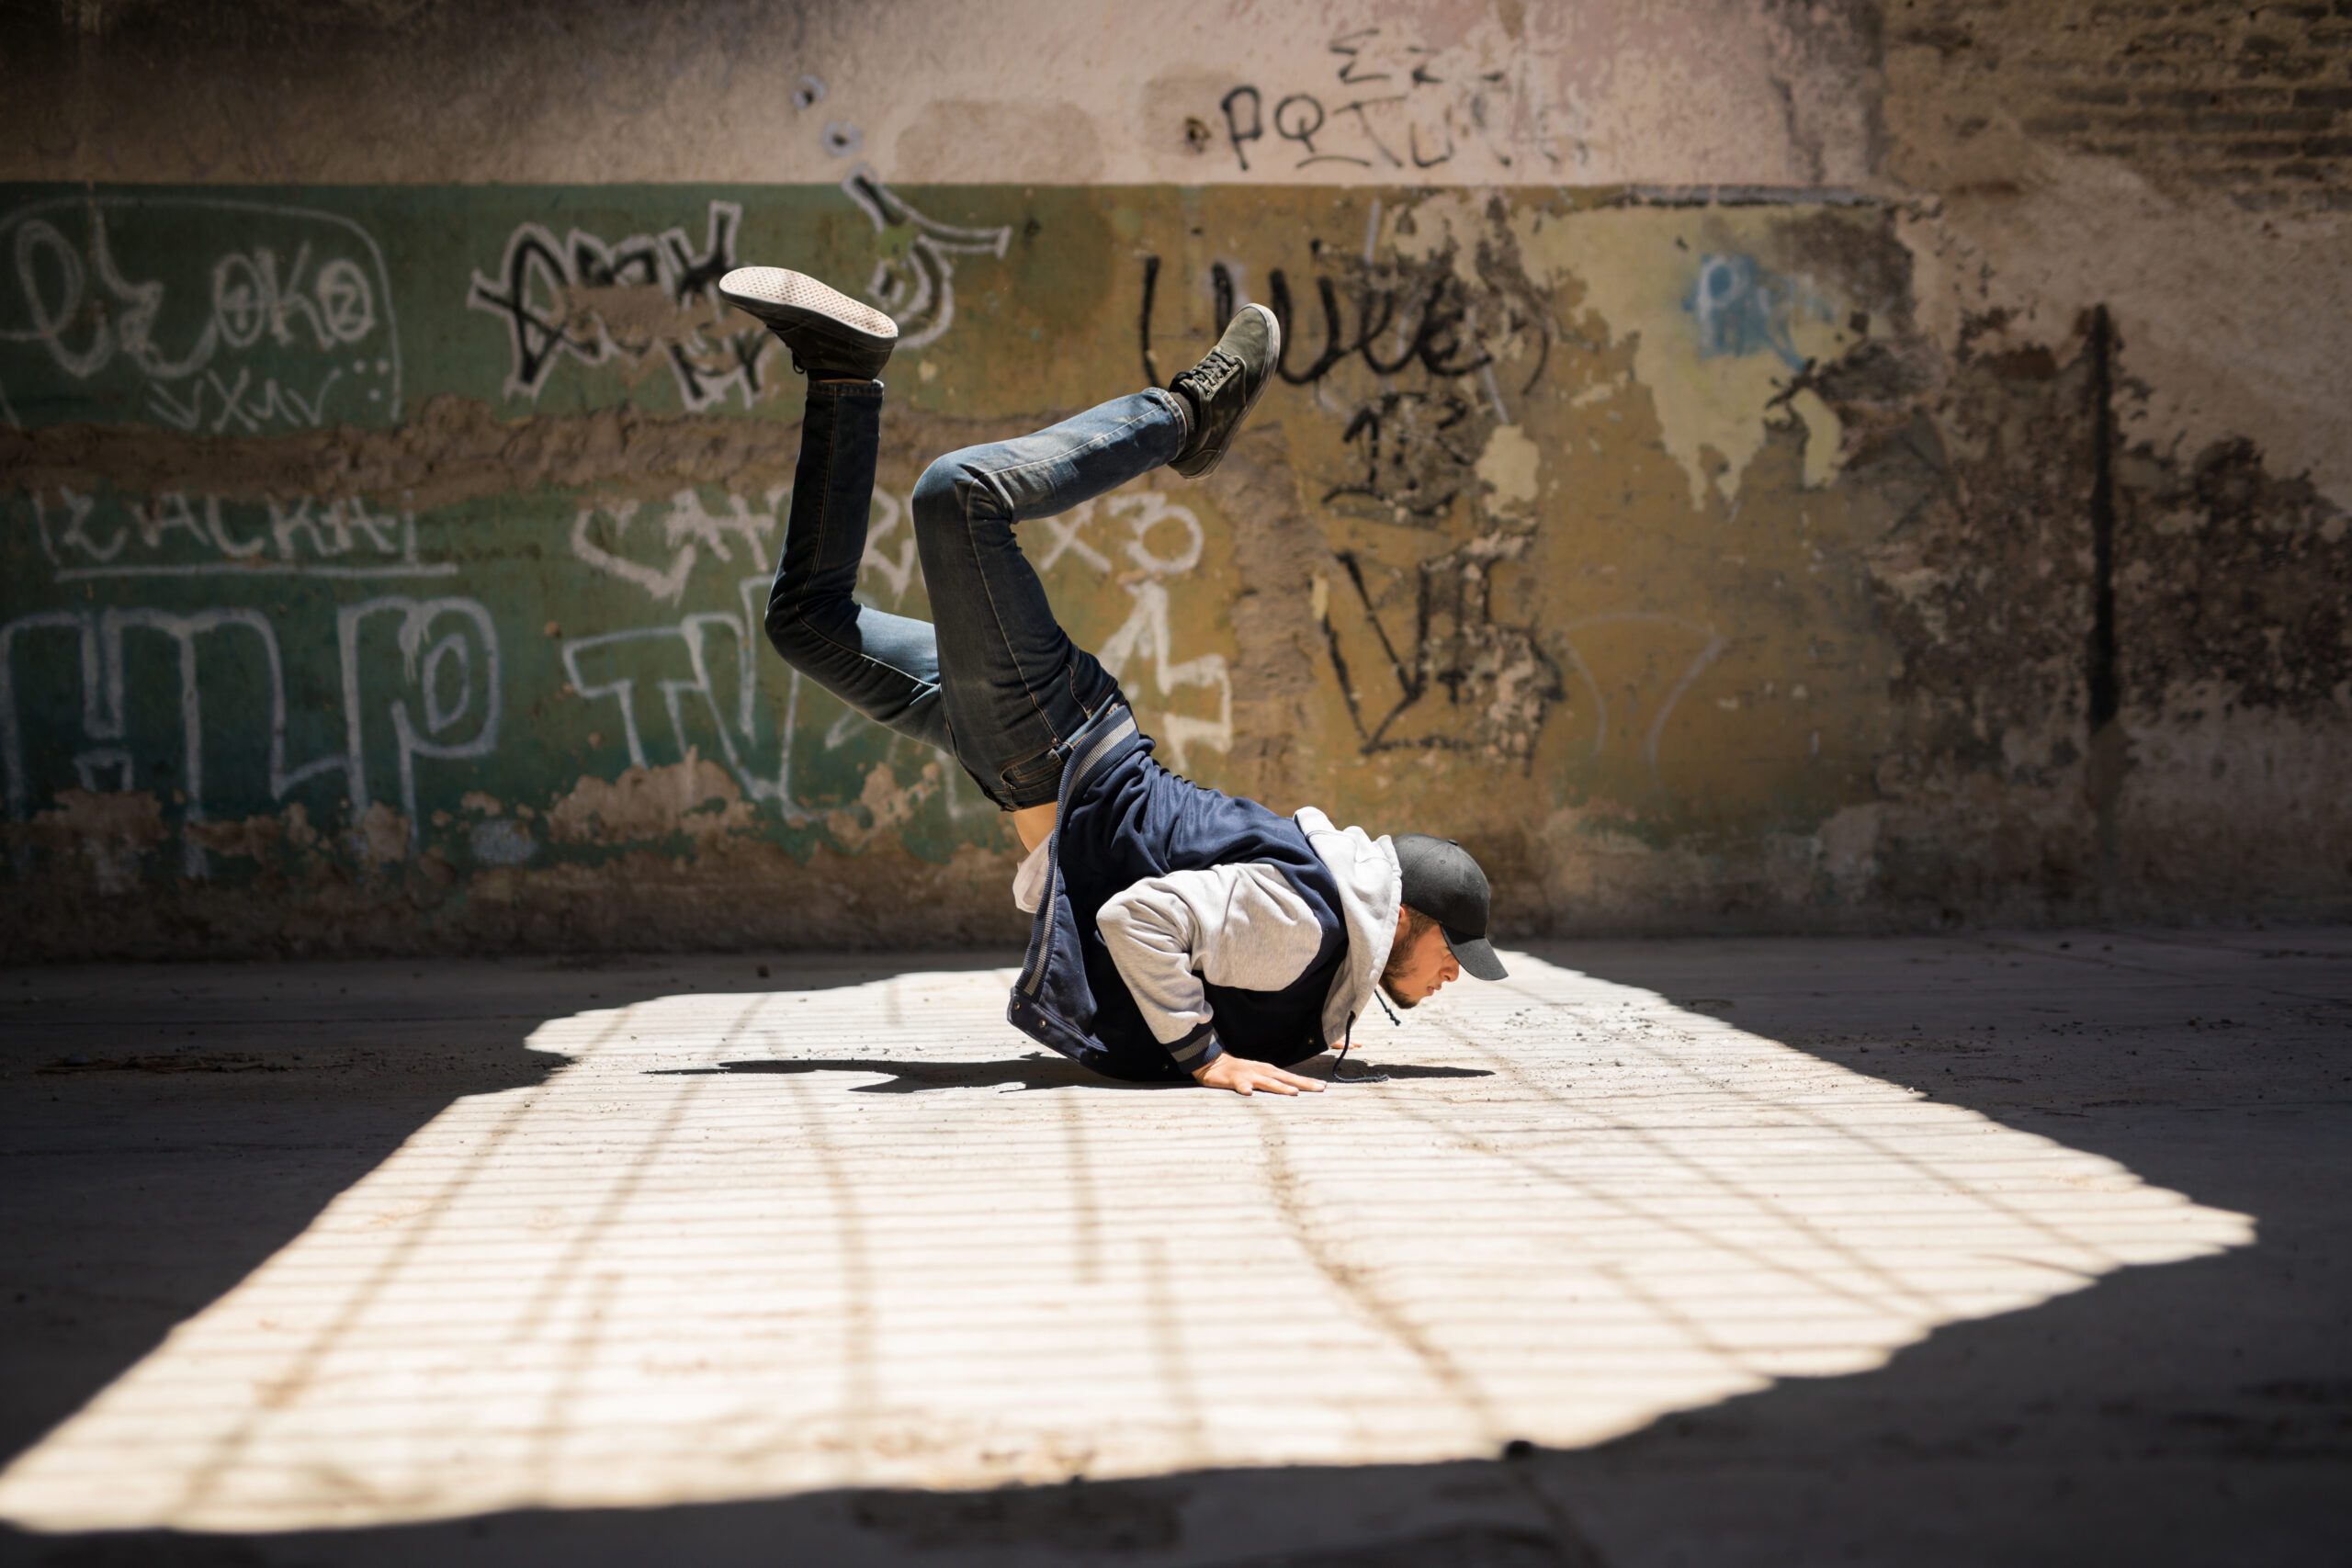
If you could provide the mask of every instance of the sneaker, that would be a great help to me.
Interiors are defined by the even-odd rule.
[[[1189,437],[1170,466],[1187,477],[1200,477],[1220,462],[1242,421],[1272,378],[1281,353],[1281,327],[1273,313],[1263,305],[1249,304],[1238,310],[1218,342],[1196,366],[1176,376],[1170,389],[1189,399],[1193,415]]]
[[[814,379],[839,378],[875,379],[897,344],[898,327],[890,317],[806,275],[778,267],[747,266],[731,269],[719,280],[718,292],[724,301],[763,321],[788,348],[796,369]]]

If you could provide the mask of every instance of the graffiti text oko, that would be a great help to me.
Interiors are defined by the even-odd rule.
[[[163,289],[156,282],[133,283],[121,277],[101,242],[88,262],[54,225],[36,219],[19,225],[14,237],[14,265],[28,318],[28,337],[44,346],[65,372],[80,378],[97,374],[121,351],[149,375],[166,379],[195,373],[220,348],[247,349],[266,339],[280,345],[329,349],[364,340],[377,324],[375,293],[364,268],[345,256],[313,265],[307,243],[285,263],[268,247],[232,251],[217,258],[210,272],[210,310],[182,345],[165,346],[153,337]],[[102,300],[91,288],[93,271],[111,309],[92,309]]]

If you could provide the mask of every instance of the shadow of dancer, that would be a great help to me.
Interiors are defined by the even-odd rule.
[[[1192,1087],[1178,1082],[1136,1082],[1104,1078],[1066,1059],[1040,1052],[1015,1058],[980,1062],[935,1062],[850,1058],[773,1058],[729,1062],[703,1067],[648,1069],[648,1076],[703,1076],[743,1073],[800,1075],[829,1073],[883,1076],[885,1082],[851,1086],[851,1092],[904,1094],[951,1089],[996,1088],[1000,1092],[1077,1089],[1118,1092],[1148,1091]],[[1357,1070],[1380,1074],[1382,1079],[1482,1077],[1493,1075],[1487,1069],[1404,1064],[1385,1068],[1361,1063],[1340,1082],[1382,1081],[1354,1077]]]

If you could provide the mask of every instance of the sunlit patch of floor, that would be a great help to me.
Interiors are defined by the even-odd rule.
[[[1492,1454],[1507,1439],[1585,1445],[1789,1375],[1856,1372],[1949,1322],[2029,1307],[2122,1268],[2201,1257],[2252,1240],[2252,1222],[2142,1182],[2125,1168],[1593,976],[1521,955],[1504,986],[1456,986],[1371,1053],[1394,1077],[1294,1100],[1109,1086],[1031,1050],[1001,1021],[1008,972],[919,973],[812,992],[673,996],[548,1022],[531,1043],[570,1062],[542,1084],[454,1103],[278,1252],[0,1476],[0,1516],[38,1529],[284,1529],[511,1509],[733,1499],[848,1484],[961,1486],[1223,1466],[1416,1461]]]

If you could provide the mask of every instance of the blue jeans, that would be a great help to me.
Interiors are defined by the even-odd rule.
[[[786,531],[765,621],[769,640],[794,668],[877,723],[950,754],[1004,810],[1054,802],[1071,739],[1095,712],[1120,696],[1116,680],[1065,634],[1012,532],[1018,523],[1057,513],[1168,462],[1181,447],[1185,419],[1172,394],[1155,388],[1104,403],[1035,434],[956,451],[930,464],[912,493],[912,525],[934,620],[929,623],[861,605],[853,596],[865,544],[883,398],[881,383],[811,383]]]

